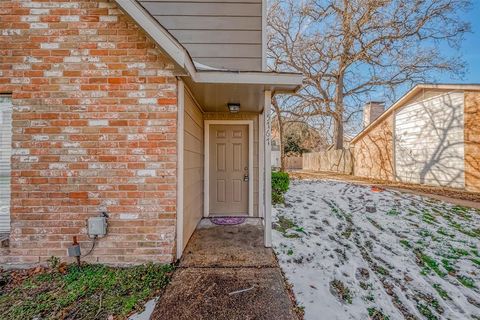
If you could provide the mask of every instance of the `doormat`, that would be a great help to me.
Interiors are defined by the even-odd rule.
[[[236,225],[244,223],[246,220],[246,218],[242,217],[216,217],[210,219],[212,223],[216,224],[217,225]]]

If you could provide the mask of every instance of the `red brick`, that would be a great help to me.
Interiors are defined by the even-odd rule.
[[[91,255],[91,261],[107,263],[142,263],[147,261],[170,262],[174,259],[176,203],[176,176],[144,177],[137,173],[152,162],[163,164],[157,172],[176,170],[176,88],[165,84],[176,84],[172,64],[136,24],[120,11],[100,7],[105,1],[78,0],[79,8],[60,8],[63,2],[56,0],[6,0],[1,2],[0,29],[22,29],[22,35],[0,36],[0,92],[11,92],[14,104],[14,146],[27,153],[12,158],[12,203],[11,208],[12,228],[9,255],[0,257],[0,262],[31,263],[45,262],[52,254],[70,262],[65,249],[71,243],[73,234],[78,236],[82,246],[89,247],[91,241],[86,234],[85,220],[91,216],[97,216],[100,210],[106,210],[110,215],[111,226],[108,236],[99,240],[99,246]],[[171,106],[169,112],[154,112],[136,98],[139,93],[144,97],[163,97],[156,100],[158,104]],[[35,8],[39,3],[48,8],[49,13],[37,15],[39,22],[23,22],[21,16],[30,16],[30,7]],[[145,63],[151,74],[164,74],[164,76],[137,76],[146,69],[127,68],[132,63]],[[80,22],[60,22],[61,15],[79,15]],[[118,23],[99,23],[103,16],[118,15]],[[47,23],[48,29],[30,29],[32,23]],[[138,218],[133,220],[122,220],[120,215],[134,213]],[[91,37],[79,34],[84,30],[95,30],[96,35]],[[108,119],[108,125],[95,124],[91,119]],[[166,119],[158,124],[148,125],[149,119]],[[44,72],[57,73],[64,76],[44,77]],[[136,154],[138,148],[143,148],[147,159]],[[112,43],[111,48],[104,48],[106,41]],[[24,83],[18,84],[12,78],[22,79]]]

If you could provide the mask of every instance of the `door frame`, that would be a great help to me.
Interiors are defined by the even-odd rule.
[[[254,168],[253,164],[254,160],[254,154],[253,150],[254,146],[253,135],[253,128],[254,120],[204,120],[204,217],[209,217],[210,202],[209,204],[210,196],[209,166],[210,164],[210,137],[209,133],[210,129],[210,125],[248,125],[248,150],[249,168],[248,201],[248,216],[252,217],[254,210],[253,200],[254,190]]]

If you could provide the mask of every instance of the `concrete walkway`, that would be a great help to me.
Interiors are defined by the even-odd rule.
[[[192,237],[186,249],[179,268],[173,277],[172,281],[157,304],[151,319],[180,320],[205,319],[223,319],[227,320],[244,319],[255,319],[296,320],[297,316],[293,310],[293,306],[282,275],[276,261],[272,250],[263,246],[263,231],[261,226],[249,223],[238,226],[212,226],[204,221]]]

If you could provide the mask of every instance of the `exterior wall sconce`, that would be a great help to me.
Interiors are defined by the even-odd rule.
[[[240,104],[238,103],[228,103],[228,105],[227,105],[230,112],[231,113],[238,113],[240,110]]]

